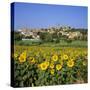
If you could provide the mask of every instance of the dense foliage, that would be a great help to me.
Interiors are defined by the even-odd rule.
[[[12,58],[14,58],[14,69],[15,73],[14,74],[15,86],[17,87],[22,86],[20,87],[27,86],[35,86],[52,85],[69,84],[86,83],[87,83],[87,48],[83,48],[65,47],[61,47],[63,48],[57,47],[48,47],[30,46],[15,46],[14,49],[14,55],[12,55]]]

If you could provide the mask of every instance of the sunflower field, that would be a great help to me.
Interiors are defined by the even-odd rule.
[[[87,48],[77,47],[50,47],[28,46],[16,46],[18,45],[14,46],[14,55],[12,55],[12,57],[14,61],[14,78],[15,86],[18,87],[27,87],[32,86],[30,87],[37,86],[41,86],[54,85],[71,84],[87,83],[87,66],[88,68],[87,62],[88,64],[87,55]]]

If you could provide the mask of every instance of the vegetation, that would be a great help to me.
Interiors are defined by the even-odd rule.
[[[19,41],[16,41],[15,44],[16,45],[24,46],[22,45],[29,46],[38,46],[39,44],[40,48],[42,46],[47,47],[45,46],[50,47],[87,47],[87,41],[85,41],[75,40],[71,42],[67,42],[64,40],[60,40],[60,42],[59,43],[53,42],[44,42],[40,40],[32,40],[34,41],[30,40],[21,41],[23,40]]]
[[[16,87],[41,86],[53,85],[68,84],[74,84],[87,83],[87,63],[87,53],[87,30],[75,29],[68,28],[71,29],[63,32],[66,33],[70,32],[71,35],[71,37],[73,32],[79,31],[79,34],[82,36],[77,35],[79,36],[72,38],[67,37],[69,36],[64,35],[63,36],[61,32],[58,32],[63,29],[61,28],[59,29],[51,28],[55,31],[52,33],[47,31],[47,29],[46,28],[45,31],[46,32],[38,32],[38,34],[40,38],[39,39],[32,37],[34,36],[23,35],[19,32],[14,32],[14,53],[12,53],[12,59],[14,63],[14,82],[15,82],[14,86]],[[28,39],[26,40],[22,40],[22,38]],[[45,30],[43,29],[40,30]]]
[[[22,40],[22,35],[18,32],[14,32],[14,40],[17,41]],[[12,31],[12,33],[13,33],[13,32]]]
[[[14,64],[15,73],[14,75],[15,85],[16,87],[35,86],[51,85],[68,84],[86,83],[87,83],[87,50],[86,48],[82,48],[66,47],[61,48],[59,47],[48,47],[30,46],[15,46],[15,50],[14,54],[13,59],[15,63]]]

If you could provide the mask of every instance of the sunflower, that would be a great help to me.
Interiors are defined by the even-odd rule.
[[[30,61],[31,63],[35,63],[36,61],[34,57],[30,57]]]
[[[58,59],[58,55],[53,55],[52,58],[53,61],[57,61]]]
[[[67,60],[67,66],[69,67],[73,67],[74,65],[74,61],[73,60],[69,60],[68,62]]]
[[[18,54],[14,53],[14,58],[17,58],[18,56]]]
[[[64,60],[68,60],[68,55],[64,54],[63,57]]]
[[[56,66],[56,70],[60,70],[62,67],[62,65],[61,64],[57,64]]]
[[[24,51],[24,52],[20,54],[19,59],[20,63],[27,61],[26,60],[26,51]]]
[[[53,76],[55,71],[54,69],[51,69],[50,72]]]
[[[47,64],[48,67],[49,65],[49,61],[47,61],[43,62]]]
[[[48,67],[47,63],[45,62],[41,63],[40,66],[41,70],[46,70]]]
[[[54,68],[54,64],[52,62],[50,65],[51,70],[52,69]]]
[[[84,61],[82,62],[83,66],[86,66],[87,63]]]

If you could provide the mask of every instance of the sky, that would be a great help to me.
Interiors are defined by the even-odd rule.
[[[14,6],[14,24],[15,30],[22,28],[46,28],[59,25],[62,26],[70,26],[74,28],[88,28],[87,19],[88,19],[87,14],[88,16],[88,8],[83,6],[73,6],[59,5],[43,4],[26,3],[25,3],[15,3]]]

